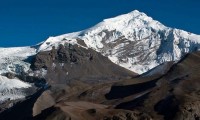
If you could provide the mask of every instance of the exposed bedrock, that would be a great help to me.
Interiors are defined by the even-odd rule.
[[[111,62],[108,58],[103,56],[99,53],[89,48],[87,49],[77,46],[79,45],[73,45],[67,44],[65,45],[60,45],[57,50],[54,46],[51,51],[46,51],[40,52],[37,54],[33,60],[31,67],[34,70],[46,69],[47,70],[46,79],[50,84],[66,84],[68,83],[72,80],[80,80],[88,82],[97,83],[105,82],[108,80],[113,80],[126,79],[131,78],[138,75],[134,73]]]

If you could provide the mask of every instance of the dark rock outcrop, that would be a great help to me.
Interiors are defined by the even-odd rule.
[[[92,83],[106,82],[108,80],[114,80],[125,79],[130,78],[136,76],[136,74],[111,62],[108,58],[103,56],[99,53],[89,48],[87,49],[80,47],[77,45],[65,44],[67,45],[60,45],[57,50],[53,47],[54,48],[50,51],[46,51],[40,52],[35,56],[35,58],[32,63],[31,68],[34,70],[38,70],[43,68],[47,70],[46,80],[51,84],[66,84],[70,82],[72,80],[80,80]]]

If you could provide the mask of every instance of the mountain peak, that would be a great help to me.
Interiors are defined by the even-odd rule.
[[[200,42],[200,36],[188,33],[182,30],[175,29],[165,26],[158,21],[155,20],[148,16],[144,13],[137,10],[132,11],[132,12],[103,20],[103,21],[96,25],[88,29],[79,32],[67,34],[61,36],[55,37],[51,40],[50,45],[44,44],[41,50],[48,50],[47,47],[51,49],[51,46],[58,46],[58,44],[62,44],[67,39],[72,39],[75,41],[72,43],[77,43],[75,39],[80,39],[84,41],[88,48],[91,48],[101,53],[105,56],[109,57],[111,61],[134,72],[141,74],[153,68],[158,65],[167,61],[175,61],[181,59],[182,56],[197,49]]]
[[[129,14],[135,16],[139,15],[143,14],[141,15],[146,15],[146,14],[137,10],[134,10],[128,13]]]
[[[136,30],[148,29],[152,29],[161,30],[166,29],[168,28],[159,22],[146,15],[145,13],[141,12],[137,11],[139,10],[135,10],[131,12],[126,14],[121,15],[111,18],[105,19],[101,22],[95,26],[84,31],[86,33],[88,33],[92,31],[100,31],[105,30],[112,31],[114,30],[119,31],[125,34],[126,36]]]
[[[147,19],[152,20],[152,18],[148,16],[144,13],[142,12],[137,11],[139,10],[135,10],[129,13],[120,15],[112,18],[105,19],[102,21],[107,22],[112,22],[122,21],[125,22],[123,21],[128,22],[131,20],[133,21],[134,19],[138,19],[149,20]]]
[[[140,74],[145,72],[167,61],[175,61],[179,60],[186,54],[194,51],[200,49],[200,36],[185,31],[164,26],[164,25],[148,16],[144,13],[137,10],[132,11],[132,12],[104,20],[98,24],[88,29],[78,32],[70,33],[54,37],[51,37],[45,41],[38,47],[37,52],[52,50],[52,46],[57,47],[61,44],[69,43],[70,44],[76,44],[82,47],[91,48],[107,57],[113,62],[134,72]],[[82,40],[85,42],[86,46],[79,45],[80,40]]]

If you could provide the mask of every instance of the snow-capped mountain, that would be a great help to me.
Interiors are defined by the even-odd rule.
[[[60,44],[64,44],[68,42],[72,44],[77,44],[77,40],[84,40],[84,41],[88,48],[91,48],[101,53],[109,58],[113,62],[132,71],[140,74],[145,72],[157,66],[158,65],[167,61],[175,61],[179,60],[187,53],[198,50],[200,47],[200,35],[196,35],[182,30],[167,27],[143,13],[136,10],[127,14],[121,15],[113,18],[102,20],[104,21],[88,29],[82,31],[49,38],[39,47],[38,51],[45,51],[50,50],[53,46],[57,46]]]
[[[170,98],[168,92],[173,93],[170,96],[182,98],[185,94],[179,93],[179,87],[182,92],[186,87],[192,93],[189,87],[191,83],[196,84],[197,89],[199,84],[195,82],[198,78],[195,71],[198,71],[196,63],[198,63],[199,54],[189,54],[187,60],[176,64],[175,69],[169,72],[169,70],[174,63],[180,60],[188,53],[200,50],[200,35],[196,35],[192,33],[177,29],[168,27],[155,20],[143,13],[136,10],[129,13],[112,18],[106,19],[91,28],[78,32],[70,33],[54,37],[50,37],[46,40],[33,47],[29,46],[25,47],[0,48],[0,106],[0,112],[4,109],[10,108],[13,105],[24,98],[27,98],[37,106],[34,110],[29,102],[22,103],[20,107],[28,109],[24,105],[28,104],[30,111],[39,109],[48,108],[49,101],[45,100],[52,100],[54,105],[58,101],[68,100],[78,98],[77,100],[86,100],[93,101],[100,98],[101,103],[117,103],[108,106],[119,106],[125,103],[144,97],[148,92],[148,99],[153,102],[152,109],[166,98]],[[48,90],[53,96],[44,93],[38,103],[31,100],[36,99],[43,91],[47,89],[51,84],[52,88]],[[154,105],[154,101],[151,93],[157,92],[153,97],[161,93],[156,90],[163,92],[165,96],[159,96]],[[194,80],[187,82],[173,84],[179,79],[189,79]],[[141,73],[142,77],[134,81],[134,77]],[[123,96],[111,93],[118,93],[114,90],[125,93]],[[158,78],[163,75],[169,83]],[[198,95],[193,96],[188,98],[196,99]],[[138,87],[135,93],[135,85],[140,87]],[[171,88],[178,88],[172,92]],[[131,88],[134,93],[129,93]],[[193,70],[190,74],[190,66]],[[100,83],[106,83],[109,81],[108,85]],[[117,96],[117,99],[110,96]],[[44,101],[46,104],[39,104]],[[119,84],[115,80],[120,80]],[[64,96],[70,96],[69,99]],[[90,112],[87,107],[87,113]],[[102,99],[99,95],[103,95]],[[25,111],[21,111],[23,115]],[[98,94],[93,96],[93,93]],[[161,81],[163,84],[159,85]],[[163,88],[161,86],[168,86]],[[188,85],[182,88],[186,84]]]
[[[91,28],[78,32],[66,34],[54,37],[50,37],[45,41],[41,43],[37,49],[33,47],[2,48],[0,48],[0,74],[8,72],[18,73],[21,71],[27,71],[31,65],[23,60],[27,59],[30,56],[34,55],[38,52],[51,50],[53,46],[57,47],[61,44],[69,43],[72,44],[77,44],[82,47],[86,48],[91,48],[101,53],[109,58],[113,62],[136,73],[141,74],[167,61],[175,61],[179,60],[187,53],[198,50],[200,47],[200,35],[196,35],[185,31],[164,26],[164,25],[148,16],[144,13],[135,10],[127,14],[121,15],[116,17],[103,20],[103,21]],[[78,41],[83,41],[85,42],[86,46],[81,45]]]

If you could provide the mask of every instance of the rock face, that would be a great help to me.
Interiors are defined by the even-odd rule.
[[[60,45],[58,49],[52,48],[52,50],[48,51],[39,52],[35,57],[33,61],[31,66],[33,70],[38,70],[42,69],[42,68],[47,70],[46,79],[49,83],[53,83],[66,84],[70,82],[70,80],[80,80],[90,82],[105,82],[108,80],[112,80],[127,79],[136,76],[136,74],[117,65],[113,63],[107,58],[103,56],[99,53],[91,49],[90,48],[86,49],[77,45],[65,44],[67,45]]]
[[[105,108],[108,106],[80,101],[78,102],[66,102],[61,105],[57,105],[57,108],[51,108],[51,110],[47,110],[52,112],[43,111],[40,115],[39,115],[35,117],[36,120],[39,119],[45,119],[50,120],[54,119],[61,120],[101,120],[143,120],[143,119],[147,120],[151,120],[151,117],[148,115],[144,113],[141,113],[138,111],[123,110],[117,109],[109,109]],[[45,114],[48,114],[51,113],[49,116],[45,116]]]

